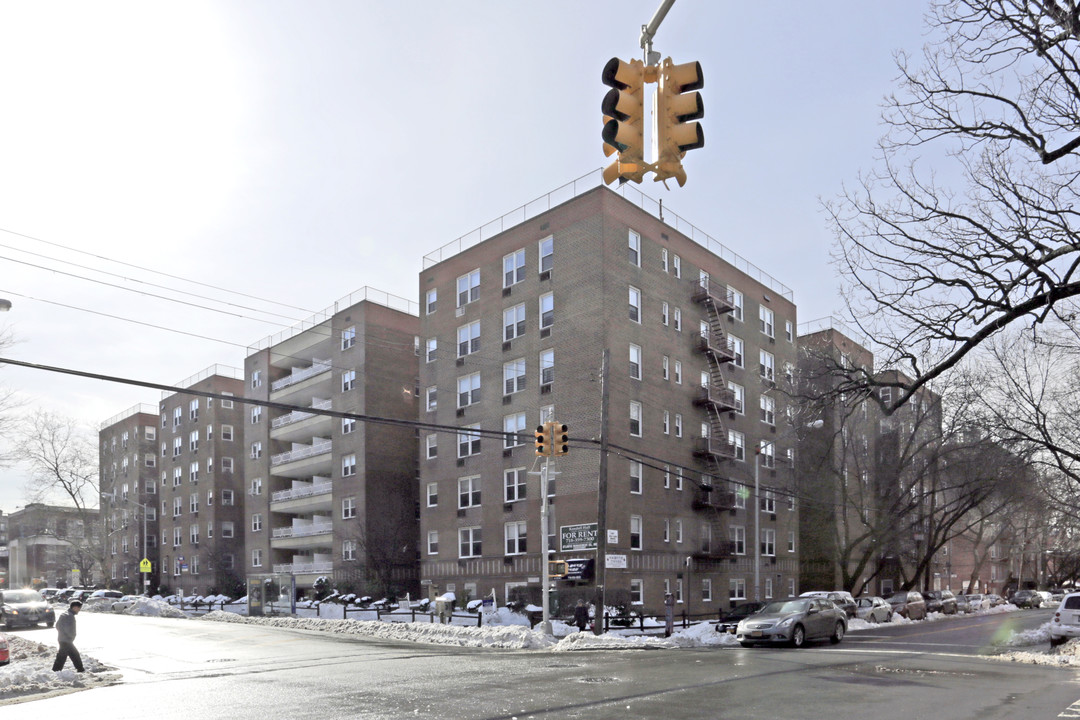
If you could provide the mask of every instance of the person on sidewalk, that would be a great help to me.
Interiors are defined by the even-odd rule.
[[[583,599],[579,599],[575,608],[574,615],[574,621],[580,632],[584,632],[589,622],[589,610]]]
[[[82,602],[75,600],[69,604],[69,608],[58,617],[56,624],[58,635],[59,649],[52,668],[55,673],[62,670],[69,656],[75,669],[79,673],[85,672],[80,654],[74,645],[76,634],[76,616],[82,608]]]

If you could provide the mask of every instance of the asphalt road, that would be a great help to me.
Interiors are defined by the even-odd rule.
[[[975,719],[1080,717],[1080,673],[1072,670],[997,661],[984,656],[993,650],[991,639],[1006,628],[1025,629],[1041,625],[1050,615],[1044,610],[882,628],[849,635],[841,645],[817,644],[803,649],[739,648],[656,651],[524,652],[406,644],[233,624],[89,614],[79,617],[79,648],[123,672],[123,684],[36,701],[16,707],[38,717],[141,718],[438,718],[502,720],[534,718],[739,718],[774,718]],[[24,637],[55,643],[54,630],[17,631]]]

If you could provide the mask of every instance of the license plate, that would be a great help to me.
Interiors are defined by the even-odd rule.
[[[751,637],[757,638],[762,637],[763,633],[759,630],[755,630],[751,632]]]

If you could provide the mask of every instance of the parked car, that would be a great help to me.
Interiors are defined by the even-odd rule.
[[[730,611],[721,615],[717,628],[718,632],[734,634],[738,624],[741,620],[759,611],[766,604],[763,602],[745,602],[737,605]]]
[[[972,612],[983,609],[989,606],[984,595],[982,594],[967,594],[963,597],[968,601],[970,608],[969,612]]]
[[[933,590],[922,593],[927,605],[927,612],[939,612],[947,615],[957,613],[958,607],[956,597],[950,590]]]
[[[1036,591],[1028,589],[1024,589],[1016,592],[1009,597],[1007,601],[1020,608],[1036,608],[1040,607],[1043,599]]]
[[[0,634],[0,666],[7,665],[10,661],[10,652],[8,643],[6,637],[2,634]]]
[[[39,592],[30,589],[8,590],[0,591],[0,621],[8,630],[18,626],[35,626],[43,621],[49,628],[55,624],[55,614],[53,608],[46,602]]]
[[[97,590],[82,599],[85,606],[106,607],[111,608],[112,603],[124,597],[122,592],[114,590]]]
[[[1002,596],[995,594],[985,594],[984,599],[987,607],[996,607],[1005,604],[1006,600]]]
[[[799,597],[804,597],[825,598],[832,601],[845,612],[848,619],[856,616],[856,602],[852,595],[846,591],[810,591],[802,593]]]
[[[1054,602],[1053,596],[1050,592],[1046,591],[1036,591],[1041,597],[1040,607],[1049,607],[1053,606]]]
[[[885,622],[891,621],[893,613],[892,607],[887,601],[880,597],[876,596],[862,596],[857,601],[856,617],[872,623]]]
[[[113,601],[111,607],[114,612],[120,612],[134,605],[143,596],[133,595],[125,595],[121,598]]]
[[[957,612],[962,613],[969,613],[973,611],[972,605],[967,595],[960,594],[956,596]]]
[[[57,588],[46,587],[48,588],[42,588],[39,592],[47,602],[52,602],[57,593],[61,591]]]
[[[1080,637],[1080,593],[1067,593],[1063,598],[1050,623],[1049,633],[1051,647],[1056,647],[1075,637]]]
[[[807,640],[828,638],[834,645],[842,640],[847,631],[847,615],[828,598],[801,597],[769,603],[757,613],[741,621],[736,629],[736,636],[742,646],[749,647],[758,644],[776,644],[785,643],[797,648],[802,647]]]
[[[917,620],[924,619],[927,615],[927,607],[926,602],[921,593],[916,591],[900,591],[895,593],[887,599],[893,609],[894,613],[911,620]]]

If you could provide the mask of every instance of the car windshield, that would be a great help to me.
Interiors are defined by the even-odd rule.
[[[18,590],[16,591],[7,591],[3,593],[3,603],[15,603],[38,602],[44,600],[37,591],[29,590]]]
[[[809,606],[809,601],[803,600],[793,600],[789,601],[783,601],[770,603],[762,609],[761,614],[784,614],[806,612]]]
[[[908,592],[902,592],[893,595],[887,599],[890,603],[895,602],[908,602]]]
[[[861,607],[870,607],[874,604],[874,600],[870,598],[862,598],[858,600],[858,605]]]

